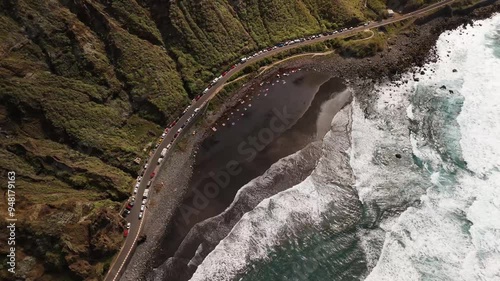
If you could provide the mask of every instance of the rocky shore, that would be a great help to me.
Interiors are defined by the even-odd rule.
[[[500,3],[493,0],[493,4],[468,11],[466,14],[452,15],[448,9],[441,10],[439,14],[416,20],[413,25],[389,40],[385,50],[372,57],[359,59],[340,56],[336,54],[314,58],[301,58],[282,63],[252,83],[258,83],[281,68],[292,68],[297,67],[316,70],[322,72],[330,73],[346,80],[355,88],[362,87],[371,87],[375,82],[390,79],[397,79],[399,75],[411,69],[421,74],[427,74],[427,69],[420,68],[427,62],[434,60],[433,47],[440,34],[462,25],[470,24],[472,20],[487,18],[496,12],[500,12]],[[196,150],[197,144],[202,141],[210,126],[225,110],[234,106],[240,97],[246,94],[249,89],[251,83],[246,84],[221,108],[209,118],[203,126],[205,132],[196,127],[197,132],[195,137],[187,136],[183,142],[183,151],[178,150],[168,157],[169,161],[164,163],[153,190],[154,192],[145,223],[144,232],[148,237],[145,243],[138,247],[128,267],[120,280],[146,280],[145,276],[154,269],[155,261],[150,258],[156,256],[160,242],[172,228],[172,217],[176,209],[182,201],[186,193],[194,157],[192,152]]]

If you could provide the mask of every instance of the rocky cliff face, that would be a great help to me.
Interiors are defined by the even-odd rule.
[[[19,278],[32,280],[97,279],[104,275],[112,257],[120,247],[123,226],[117,214],[121,203],[129,195],[138,165],[132,161],[137,157],[145,158],[147,145],[161,132],[161,128],[180,113],[192,97],[202,89],[213,76],[245,54],[286,39],[359,22],[382,12],[386,1],[368,0],[368,8],[364,8],[364,1],[334,0],[176,0],[1,0],[0,5],[0,173],[16,171],[16,208],[19,221]],[[0,212],[4,215],[6,209],[2,200]]]

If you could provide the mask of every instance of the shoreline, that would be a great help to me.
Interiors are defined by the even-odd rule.
[[[489,6],[479,8],[468,15],[457,16],[452,18],[440,16],[422,24],[417,23],[412,25],[413,31],[406,31],[389,40],[389,48],[372,57],[362,59],[344,58],[336,54],[328,56],[300,58],[287,61],[268,70],[251,83],[247,83],[233,95],[215,112],[208,117],[206,123],[214,124],[224,112],[237,104],[239,98],[245,95],[253,83],[267,79],[281,69],[297,67],[331,73],[344,80],[348,83],[353,83],[361,87],[369,85],[376,81],[397,78],[399,74],[406,72],[415,67],[420,67],[425,63],[434,59],[432,50],[439,35],[444,32],[475,20],[486,18],[492,15],[494,11],[499,11],[500,5],[496,3]],[[138,247],[121,279],[122,280],[145,280],[146,272],[151,271],[153,262],[147,259],[165,235],[166,230],[172,227],[171,220],[173,213],[169,215],[168,210],[174,211],[188,190],[178,190],[167,183],[167,188],[158,189],[155,185],[153,205],[157,205],[148,215],[144,231],[148,236],[147,241]],[[193,159],[191,152],[210,132],[209,127],[204,124],[204,131],[196,133],[196,139],[186,135],[188,141],[185,152],[176,151],[169,157],[169,161],[162,166],[162,171],[159,175],[162,180],[168,178],[172,181],[179,183],[190,177],[185,168],[191,166]],[[175,186],[188,186],[180,184]]]

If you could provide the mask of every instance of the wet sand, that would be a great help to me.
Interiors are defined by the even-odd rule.
[[[327,75],[310,71],[298,71],[285,76],[281,72],[260,84],[252,85],[250,93],[242,98],[236,106],[225,112],[215,125],[216,130],[204,140],[197,151],[196,160],[189,186],[191,191],[174,217],[173,226],[154,256],[154,267],[158,267],[168,259],[173,256],[189,261],[196,251],[194,247],[177,250],[191,228],[197,223],[219,214],[231,204],[237,191],[249,181],[265,172],[276,161],[301,149],[311,142],[323,136],[326,131],[321,124],[330,123],[335,113],[350,100],[350,95],[341,79],[331,78]],[[236,163],[233,168],[241,172],[227,178],[219,175],[229,174],[227,163]],[[289,115],[286,120],[277,126],[273,126],[270,121],[280,115]],[[186,262],[174,266],[173,271],[187,271]],[[212,183],[218,183],[219,190],[211,189],[208,195],[206,187]],[[271,131],[272,137],[259,138],[263,130]],[[169,276],[185,276],[174,280],[186,280],[186,274],[179,272]],[[283,127],[287,130],[267,130],[271,127]],[[200,194],[206,195],[207,203],[200,199]],[[258,145],[251,146],[253,136]],[[218,182],[215,178],[223,179]]]

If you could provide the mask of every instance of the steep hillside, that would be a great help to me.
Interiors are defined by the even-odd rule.
[[[385,6],[384,0],[369,0],[367,9],[363,0],[60,0],[2,0],[0,6],[0,172],[5,180],[7,171],[16,171],[18,234],[18,275],[20,279],[35,278],[39,280],[74,280],[99,278],[104,274],[114,253],[119,250],[123,226],[117,214],[121,204],[129,195],[139,166],[133,159],[146,157],[149,143],[161,132],[161,128],[180,113],[194,95],[223,68],[245,54],[283,40],[359,22],[382,13]],[[6,246],[2,244],[0,261],[4,266]],[[0,214],[5,218],[5,200],[1,201]]]

